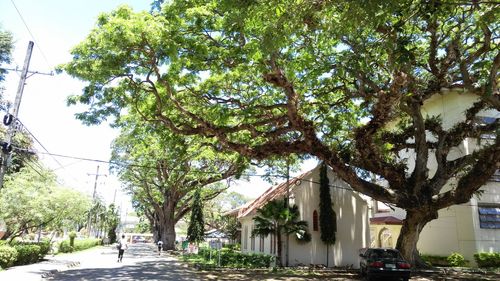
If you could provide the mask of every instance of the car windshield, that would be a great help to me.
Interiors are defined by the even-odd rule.
[[[381,249],[379,250],[373,250],[371,254],[370,253],[370,258],[375,259],[397,259],[399,256],[397,251],[389,250],[385,250]]]

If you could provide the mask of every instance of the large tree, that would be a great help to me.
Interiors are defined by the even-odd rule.
[[[194,137],[178,136],[167,131],[158,130],[153,126],[146,125],[133,121],[140,119],[131,113],[120,121],[122,128],[120,136],[113,143],[113,156],[114,166],[127,190],[132,196],[134,207],[150,221],[155,238],[163,240],[164,249],[174,249],[175,243],[175,224],[185,216],[191,209],[194,191],[203,187],[203,191],[200,196],[204,201],[212,199],[226,189],[226,185],[216,183],[224,179],[240,174],[246,165],[246,161],[234,153],[218,153],[212,146],[204,145]]]
[[[59,232],[66,228],[73,228],[87,218],[84,215],[90,206],[90,199],[82,193],[66,188],[57,185],[54,173],[42,167],[37,164],[31,163],[32,167],[24,167],[17,173],[6,176],[5,187],[0,194],[0,219],[5,220],[7,227],[6,233],[2,239],[12,239],[30,231],[35,231],[42,227],[46,230]]]
[[[476,1],[468,2],[423,0],[419,1],[173,1],[163,5],[160,13],[135,13],[125,6],[101,16],[87,38],[72,50],[73,60],[62,67],[67,73],[88,82],[83,92],[71,98],[69,102],[89,105],[88,110],[77,116],[88,123],[98,123],[111,115],[120,116],[124,108],[139,108],[144,119],[178,134],[203,136],[220,147],[256,159],[295,153],[313,155],[322,160],[355,190],[386,203],[405,209],[407,213],[397,245],[405,257],[413,261],[417,258],[416,243],[423,227],[438,216],[438,210],[468,201],[495,171],[500,154],[499,138],[483,144],[473,153],[457,158],[450,153],[466,139],[476,138],[485,133],[497,134],[498,120],[486,126],[474,126],[474,120],[485,109],[500,109],[498,90],[498,72],[500,65],[498,22],[500,10],[497,3]],[[477,102],[450,128],[444,127],[441,118],[426,118],[422,111],[427,101],[435,95],[447,96],[454,87],[477,97]],[[438,172],[429,174],[428,162],[435,158]],[[414,158],[400,158],[399,151],[412,151]],[[456,185],[447,184],[456,177]]]

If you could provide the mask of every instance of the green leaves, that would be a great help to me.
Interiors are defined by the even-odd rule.
[[[41,226],[47,229],[51,229],[60,230],[64,227],[73,227],[76,223],[81,223],[82,217],[88,209],[90,205],[90,201],[88,197],[79,192],[66,188],[58,186],[55,181],[55,175],[51,172],[44,169],[39,172],[36,172],[30,168],[22,168],[20,172],[8,176],[5,183],[5,187],[0,194],[0,217],[5,220],[8,227],[8,234],[14,237],[25,231],[31,230]]]
[[[195,191],[191,210],[191,214],[190,221],[187,232],[187,239],[188,241],[197,243],[203,241],[205,236],[204,224],[203,211],[203,203],[200,190],[199,189]]]

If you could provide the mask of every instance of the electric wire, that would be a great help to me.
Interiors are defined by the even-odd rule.
[[[120,166],[125,166],[141,168],[152,169],[156,169],[156,167],[152,166],[135,164],[116,161],[110,161],[95,159],[81,157],[64,155],[58,154],[54,154],[46,152],[32,152],[34,151],[23,149],[32,153],[49,154],[54,157],[58,157],[92,162],[108,164]],[[242,176],[253,177],[259,177],[286,178],[286,175],[281,175],[277,174],[273,175],[269,174],[245,173],[242,173],[241,177]],[[329,186],[339,189],[355,192],[352,188],[337,185],[329,184]],[[294,178],[292,181],[301,181],[308,182],[316,184],[321,184],[317,181],[313,180],[308,180],[299,178],[299,179]],[[217,174],[216,172],[206,171],[192,171],[193,173],[213,175],[213,174]],[[173,169],[179,171],[184,171],[181,169]],[[20,149],[16,148],[18,150],[24,150]]]
[[[53,69],[53,68],[49,62],[45,54],[41,48],[38,39],[37,41],[34,35],[31,31],[25,20],[20,11],[13,0],[11,0],[11,2],[18,14],[27,30],[31,37],[34,42],[37,42],[36,46],[37,48],[40,52],[45,62],[49,68],[49,69]]]
[[[47,149],[38,139],[22,122],[18,119],[16,120],[21,124],[23,128],[42,148],[49,156],[50,154],[50,153]],[[64,168],[62,164],[54,157],[52,157],[58,165],[62,168]]]

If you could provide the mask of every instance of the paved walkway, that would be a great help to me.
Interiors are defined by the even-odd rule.
[[[53,257],[48,256],[46,261],[40,263],[22,266],[13,267],[1,272],[0,273],[0,280],[4,281],[17,280],[29,281],[52,280],[170,280],[201,280],[194,270],[178,262],[174,258],[165,255],[159,256],[155,250],[154,244],[132,244],[125,253],[122,264],[117,262],[117,250],[111,247],[99,247],[75,253],[58,255]]]

